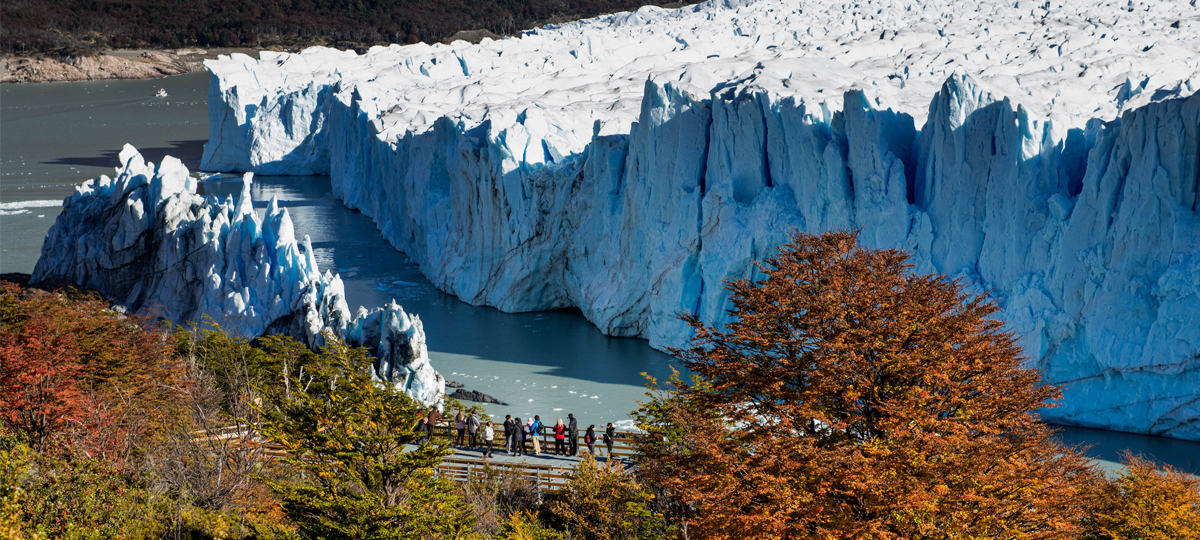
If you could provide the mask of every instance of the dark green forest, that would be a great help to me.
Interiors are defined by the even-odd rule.
[[[205,0],[6,0],[0,3],[0,51],[20,54],[69,50],[73,52],[117,48],[242,47],[278,47],[294,48],[320,44],[360,50],[375,44],[437,42],[464,30],[485,30],[505,36],[546,23],[559,22],[637,8],[644,5],[681,5],[678,1],[650,0],[226,0],[221,2]]]

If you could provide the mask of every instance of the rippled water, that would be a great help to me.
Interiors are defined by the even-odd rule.
[[[36,262],[44,235],[59,212],[61,200],[86,179],[113,172],[121,146],[127,142],[139,147],[147,158],[157,163],[165,153],[181,159],[191,170],[197,168],[208,133],[206,101],[209,77],[207,73],[194,73],[165,79],[142,81],[100,81],[61,83],[0,85],[0,272],[30,272]],[[169,91],[166,98],[153,97],[160,87]]]
[[[509,406],[488,406],[489,413],[527,417],[535,413],[552,421],[573,411],[585,425],[625,419],[644,393],[642,371],[664,379],[674,360],[640,340],[605,337],[575,311],[506,314],[490,308],[471,306],[436,290],[420,273],[416,266],[382,239],[370,219],[341,205],[333,198],[327,177],[257,177],[252,191],[261,209],[273,195],[289,208],[298,235],[310,235],[320,267],[342,274],[351,306],[378,306],[392,299],[423,318],[434,367],[451,379],[508,402]],[[81,181],[113,171],[121,145],[129,141],[151,161],[158,162],[165,153],[179,158],[192,169],[196,169],[208,131],[206,103],[208,74],[197,73],[151,81],[121,81],[0,86],[0,272],[31,272],[45,234],[59,211],[59,202]],[[1121,450],[1140,452],[1199,474],[1200,443],[1079,428],[1065,428],[1062,437],[1070,443],[1095,445],[1090,454],[1102,460],[1116,461]],[[200,191],[221,195],[240,192],[240,180],[203,182]],[[160,86],[169,92],[168,98],[152,97]]]

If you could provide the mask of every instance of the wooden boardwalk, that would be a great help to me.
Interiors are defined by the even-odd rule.
[[[541,435],[539,442],[543,451],[537,456],[532,453],[532,439],[527,441],[525,454],[510,454],[503,449],[503,431],[499,429],[491,458],[484,458],[485,447],[472,448],[453,446],[454,454],[444,457],[436,469],[438,475],[459,483],[465,483],[471,478],[480,478],[486,476],[488,470],[508,470],[518,474],[543,492],[553,492],[565,486],[570,473],[588,451],[581,431],[578,438],[579,456],[558,456],[553,453],[554,437],[549,435]],[[210,432],[201,438],[216,441],[240,440],[234,446],[240,446],[251,440],[266,459],[278,459],[287,455],[282,446],[261,439],[251,426],[224,428]],[[596,458],[599,463],[615,467],[629,474],[634,470],[633,462],[634,450],[631,443],[639,435],[631,432],[618,431],[614,440],[613,455],[609,456],[606,448],[601,441],[596,444]],[[455,442],[450,434],[457,435],[448,425],[438,424],[433,433],[433,439]],[[414,450],[416,445],[408,445]]]

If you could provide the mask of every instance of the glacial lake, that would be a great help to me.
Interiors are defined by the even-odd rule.
[[[528,417],[537,414],[550,421],[574,412],[584,425],[626,420],[645,392],[643,372],[664,380],[679,363],[642,340],[604,336],[575,310],[512,314],[485,307],[472,306],[435,289],[408,258],[385,242],[368,217],[345,208],[332,195],[328,177],[256,177],[252,192],[261,213],[273,195],[290,211],[298,236],[310,235],[319,267],[341,274],[351,308],[379,306],[392,299],[423,320],[433,366],[448,378],[507,402],[509,406],[487,406],[489,414]],[[0,272],[32,272],[44,237],[59,212],[61,200],[89,178],[112,173],[122,144],[131,143],[155,163],[165,155],[175,156],[192,170],[197,169],[208,130],[206,99],[210,76],[204,72],[146,81],[100,81],[27,85],[0,84]],[[1066,426],[1061,435],[1068,443],[1092,445],[1091,455],[1105,462],[1117,461],[1119,453],[1127,448],[1200,475],[1200,443]],[[221,196],[242,190],[239,177],[204,181],[199,190]],[[166,98],[153,97],[160,87],[169,92]]]

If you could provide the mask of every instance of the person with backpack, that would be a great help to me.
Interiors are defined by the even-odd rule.
[[[595,425],[593,424],[588,427],[585,434],[584,440],[589,452],[594,458],[595,454],[595,444],[596,440]]]
[[[540,416],[535,415],[533,420],[530,420],[529,431],[532,438],[533,452],[535,456],[540,455],[541,451],[540,440],[542,425],[540,421]]]
[[[554,427],[555,445],[555,455],[560,456],[566,454],[565,439],[567,429],[560,417]]]
[[[481,426],[480,421],[475,411],[472,411],[467,418],[467,429],[469,437],[469,444],[472,449],[482,445],[481,442],[477,440],[477,434]]]
[[[571,412],[568,416],[569,455],[574,456],[578,454],[578,425],[577,421]]]

